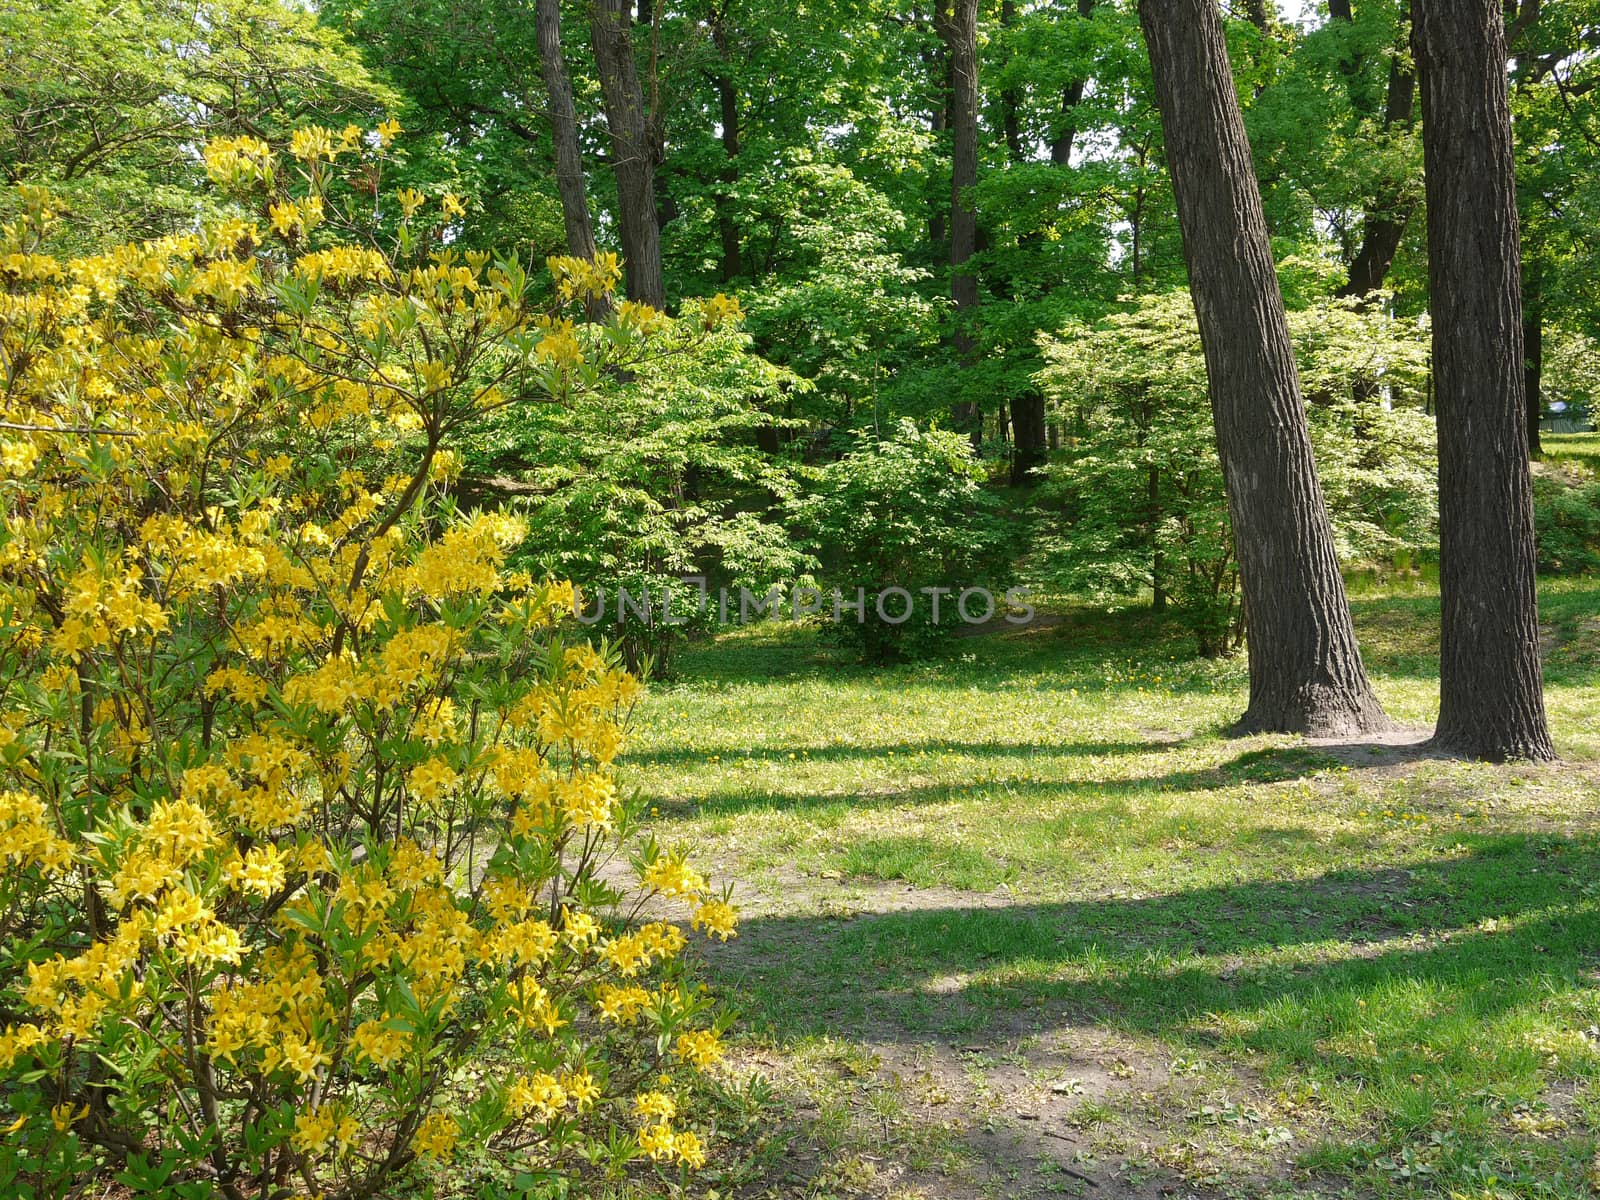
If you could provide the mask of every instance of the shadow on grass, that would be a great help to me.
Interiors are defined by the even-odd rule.
[[[1105,678],[1106,663],[1121,661],[1161,673],[1160,690],[1173,695],[1211,694],[1244,684],[1244,657],[1218,664],[1196,657],[1192,637],[1176,619],[1139,611],[1106,612],[1079,606],[1048,616],[1049,622],[1016,634],[955,638],[924,660],[896,664],[863,663],[813,625],[776,625],[693,642],[680,650],[674,685],[715,688],[818,681],[834,684],[866,683],[877,686],[962,687],[1033,676],[1050,687],[1119,691],[1138,685]],[[1435,682],[1438,677],[1439,596],[1434,591],[1416,593],[1352,595],[1351,606],[1366,663],[1375,675]],[[1540,579],[1541,616],[1546,629],[1547,673],[1552,681],[1571,687],[1600,683],[1600,631],[1593,628],[1600,613],[1600,578]]]
[[[1600,962],[1600,913],[1591,901],[1600,872],[1600,842],[1593,838],[1466,835],[1474,850],[1458,858],[1358,871],[1339,871],[1307,879],[1249,882],[1155,896],[989,907],[945,907],[859,915],[846,919],[765,916],[743,924],[739,940],[714,957],[715,970],[733,984],[754,989],[759,1008],[791,1031],[822,1031],[851,1009],[863,1016],[877,993],[917,994],[954,975],[963,981],[954,989],[940,983],[937,994],[999,1008],[1057,1001],[1076,1014],[1155,1034],[1176,1037],[1204,1014],[1269,1009],[1277,1002],[1315,995],[1326,1008],[1334,991],[1355,994],[1396,980],[1472,993],[1472,1011],[1479,1016],[1544,997],[1549,979],[1577,983]]]
[[[787,763],[794,759],[828,762],[859,760],[888,762],[891,754],[898,760],[917,755],[951,755],[981,758],[1035,758],[1067,756],[1108,757],[1158,753],[1181,746],[1184,742],[1093,741],[1051,745],[1028,742],[968,742],[931,739],[874,744],[761,747],[720,752],[724,765],[746,761]],[[705,749],[693,749],[630,752],[627,757],[629,764],[658,765],[706,762],[709,756]]]
[[[1365,1171],[1399,1148],[1432,1136],[1430,1153],[1448,1157],[1459,1134],[1464,1171],[1507,1158],[1517,1173],[1558,1173],[1584,1196],[1582,1178],[1596,1141],[1574,1111],[1574,1139],[1519,1137],[1507,1120],[1518,1107],[1542,1104],[1553,1079],[1574,1105],[1583,1080],[1600,1084],[1600,1059],[1562,1028],[1594,1021],[1594,973],[1600,958],[1600,839],[1518,836],[1478,837],[1462,857],[1291,880],[1248,882],[1163,895],[986,908],[945,907],[829,918],[761,918],[746,923],[738,942],[712,955],[712,970],[751,1023],[783,1039],[822,1034],[910,1044],[951,1044],[1096,1023],[1266,1069],[1269,1078],[1309,1080],[1347,1114],[1307,1162],[1319,1169]],[[1559,1059],[1543,1031],[1569,1038]]]
[[[1342,760],[1315,748],[1289,747],[1247,751],[1214,766],[1120,777],[1070,780],[1015,779],[965,780],[900,787],[885,777],[879,785],[828,792],[768,789],[759,786],[723,788],[689,800],[658,799],[660,807],[682,813],[724,815],[767,810],[798,814],[845,806],[863,809],[947,803],[1004,788],[1024,790],[1048,806],[1053,800],[1089,803],[1164,792],[1213,791],[1301,779],[1340,766]],[[1093,759],[1165,754],[1187,742],[1114,743],[1090,742],[1044,747],[1021,745],[1011,748],[995,744],[926,743],[928,749],[1035,765],[1075,758]],[[745,760],[790,766],[807,761],[856,761],[885,772],[917,768],[904,745],[890,748],[818,747],[802,751],[775,750],[747,752],[720,765],[724,768]],[[666,763],[705,760],[705,753],[630,754],[630,763]]]

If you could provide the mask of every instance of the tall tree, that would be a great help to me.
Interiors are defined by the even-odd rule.
[[[549,115],[555,154],[556,176],[569,252],[576,257],[594,259],[596,245],[588,207],[587,192],[572,89],[562,52],[560,28],[560,0],[536,0],[535,16],[537,41],[542,75],[549,98]]]
[[[1338,735],[1383,729],[1388,723],[1368,682],[1355,637],[1324,498],[1318,483],[1291,342],[1248,143],[1229,64],[1222,22],[1215,0],[1140,0],[1139,9],[1153,71],[1193,296],[1205,355],[1213,414],[1239,565],[1249,635],[1250,702],[1238,729]]]
[[[951,79],[949,117],[952,142],[952,179],[949,227],[950,231],[951,297],[955,307],[956,330],[953,340],[958,357],[964,362],[970,361],[975,345],[970,325],[979,303],[978,277],[971,261],[977,249],[977,220],[969,192],[978,182],[978,69],[977,46],[978,0],[952,0],[948,9],[940,8],[939,30],[948,59]],[[957,419],[976,429],[982,414],[975,404],[962,403]]]
[[[1063,87],[1060,119],[1051,141],[1051,160],[1056,166],[1070,165],[1073,145],[1078,132],[1077,108],[1083,101],[1088,84],[1087,76],[1072,77]],[[1097,0],[1077,0],[1076,9],[1079,19],[1086,20],[1092,17]]]
[[[618,218],[624,261],[626,297],[662,309],[666,303],[661,261],[660,230],[655,190],[656,144],[645,107],[631,37],[632,13],[630,0],[592,0],[591,17],[592,40],[612,149],[612,163],[618,191]]]
[[[1021,121],[1021,97],[1018,89],[1013,85],[1008,85],[1001,91],[1002,130],[1009,161],[1014,164],[1025,162],[1029,156],[1023,137]],[[1000,12],[1001,29],[1008,30],[1014,26],[1016,19],[1016,9],[1015,0],[1002,0]]]
[[[1011,479],[1014,485],[1022,485],[1036,480],[1038,469],[1047,461],[1049,433],[1045,397],[1037,387],[1030,386],[1011,397],[1012,435]],[[1051,114],[1046,124],[1052,166],[1069,168],[1080,125],[1079,110],[1088,88],[1088,74],[1080,70],[1073,73],[1061,87],[1059,110]],[[1093,16],[1097,0],[1075,0],[1075,19],[1083,23]],[[1008,101],[1005,107],[1008,142],[1021,140],[1010,128],[1016,121],[1015,107]]]
[[[1528,440],[1531,457],[1543,455],[1540,424],[1545,408],[1545,360],[1547,350],[1559,347],[1573,329],[1594,328],[1596,309],[1594,186],[1600,161],[1600,65],[1592,51],[1600,39],[1600,4],[1595,0],[1571,0],[1545,5],[1524,2],[1507,32],[1514,136],[1517,142],[1519,219],[1522,257]]]
[[[719,173],[721,186],[717,196],[717,215],[721,247],[720,278],[725,283],[735,279],[741,274],[741,230],[733,212],[731,191],[736,187],[739,177],[738,160],[742,150],[739,95],[734,73],[734,55],[730,36],[727,0],[710,6],[712,38],[719,64],[712,78],[717,92],[721,144],[726,160]]]
[[[1376,190],[1363,214],[1361,245],[1350,265],[1348,278],[1340,294],[1349,297],[1366,297],[1382,288],[1396,256],[1416,201],[1410,174],[1390,168],[1381,175]],[[1409,38],[1411,0],[1398,0],[1399,6],[1396,49],[1389,57],[1389,70],[1380,128],[1385,141],[1408,136],[1410,132],[1415,110],[1416,78],[1414,68],[1402,50]],[[1342,19],[1351,20],[1346,4]]]
[[[1519,231],[1506,64],[1505,7],[1500,0],[1419,0],[1412,33],[1421,87],[1439,449],[1442,620],[1441,642],[1441,705],[1435,743],[1443,749],[1491,760],[1554,758],[1543,701],[1536,594],[1534,529],[1526,425]]]

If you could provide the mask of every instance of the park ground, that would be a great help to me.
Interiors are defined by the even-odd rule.
[[[1343,744],[1225,734],[1245,702],[1244,663],[1193,659],[1183,632],[1142,611],[1104,613],[1067,606],[1033,628],[957,640],[935,660],[880,669],[855,664],[811,630],[779,625],[742,630],[692,648],[641,709],[627,762],[668,839],[698,846],[698,860],[735,883],[744,918],[739,939],[708,955],[710,981],[743,1015],[719,1120],[719,1161],[690,1191],[724,1197],[1344,1196],[1581,1197],[1600,1189],[1600,580],[1546,580],[1541,592],[1548,702],[1563,764],[1497,767],[1431,758],[1421,746],[1437,707],[1437,594],[1424,581],[1360,582],[1351,597],[1368,668],[1400,735]]]

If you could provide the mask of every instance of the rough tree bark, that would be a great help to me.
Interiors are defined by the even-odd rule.
[[[626,296],[631,300],[661,308],[665,306],[655,188],[654,149],[633,51],[631,32],[631,6],[629,0],[593,0],[591,11],[592,41],[611,141],[618,195],[619,223],[624,261]]]
[[[1250,702],[1238,732],[1280,731],[1332,736],[1374,731],[1389,725],[1364,672],[1334,547],[1330,520],[1317,477],[1283,303],[1216,0],[1139,0],[1140,16],[1150,54],[1190,279],[1208,370],[1209,387],[1240,572],[1249,632]]]
[[[979,301],[978,277],[970,264],[978,246],[976,216],[967,193],[978,181],[978,86],[977,31],[978,0],[954,0],[939,24],[950,68],[950,126],[952,138],[952,182],[949,224],[951,273],[950,294],[955,307],[954,345],[959,359],[964,363],[970,360],[976,345],[969,326]],[[973,432],[975,442],[981,437],[980,414],[975,405],[961,404],[954,417],[959,426]]]
[[[563,57],[560,36],[560,0],[536,0],[535,13],[536,35],[542,74],[549,100],[549,113],[555,152],[557,185],[562,207],[568,250],[573,256],[593,260],[597,251],[587,200],[586,185],[571,86]]]
[[[1419,0],[1412,39],[1421,86],[1439,457],[1442,615],[1440,717],[1433,742],[1442,750],[1492,760],[1554,758],[1543,700],[1537,608],[1534,534],[1525,409],[1519,229],[1506,67],[1505,8],[1502,0]]]
[[[1022,486],[1036,481],[1039,468],[1044,465],[1047,458],[1046,404],[1042,394],[1034,389],[1012,398],[1011,404],[1013,433],[1011,479],[1014,486]]]

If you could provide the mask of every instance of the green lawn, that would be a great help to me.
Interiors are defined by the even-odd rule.
[[[741,938],[711,959],[713,981],[743,1012],[739,1071],[769,1076],[776,1093],[764,1115],[724,1138],[724,1176],[705,1181],[746,1194],[915,1196],[1307,1194],[1574,1197],[1591,1195],[1600,1112],[1600,581],[1548,582],[1543,593],[1549,703],[1564,766],[1499,768],[1432,760],[1393,746],[1308,746],[1288,737],[1229,740],[1221,731],[1244,707],[1244,663],[1194,661],[1182,632],[1145,614],[1072,612],[1051,628],[960,640],[937,661],[885,669],[855,666],[804,629],[745,629],[683,654],[678,681],[654,687],[627,757],[633,780],[659,808],[663,829],[736,884],[745,915]],[[1421,590],[1362,593],[1354,603],[1368,663],[1390,715],[1422,730],[1436,710],[1436,597]]]
[[[1600,467],[1600,432],[1586,434],[1546,435],[1542,438],[1545,462],[1553,464],[1580,465],[1591,475]]]

